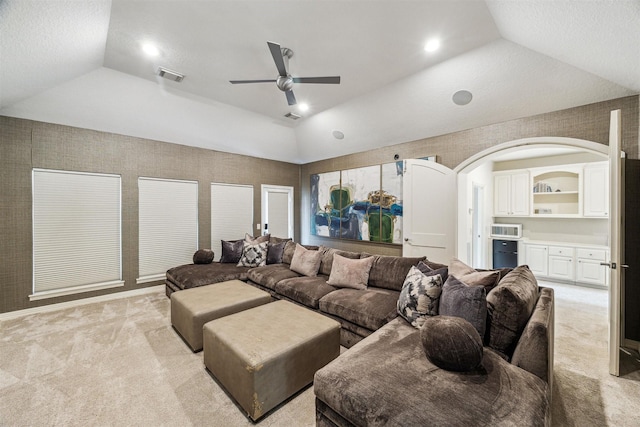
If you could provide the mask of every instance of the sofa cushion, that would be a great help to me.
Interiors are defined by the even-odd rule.
[[[422,345],[426,355],[432,363],[443,369],[461,372],[474,370],[481,364],[483,356],[483,342],[475,327],[463,318],[440,315],[426,318],[420,331]]]
[[[294,254],[291,261],[290,268],[293,271],[303,275],[312,277],[317,276],[320,265],[323,251],[319,250],[310,250],[298,244],[296,247]]]
[[[346,288],[339,289],[324,296],[320,301],[319,306],[320,310],[331,315],[338,317],[371,330],[376,330],[392,319],[397,316],[396,304],[399,296],[399,292],[391,290],[370,287],[364,290],[358,290]]]
[[[427,276],[416,267],[412,266],[406,277],[405,281],[397,302],[397,309],[399,314],[404,318],[413,326],[417,328],[421,327],[426,317],[430,316],[434,316],[438,314],[438,304],[442,288],[442,279],[440,275]]]
[[[240,240],[228,241],[221,240],[222,252],[220,262],[223,263],[232,263],[236,264],[239,262],[242,255],[244,244],[244,240]]]
[[[539,295],[537,282],[533,274],[525,264],[515,268],[503,278],[500,282],[487,296],[487,302],[489,313],[489,346],[494,349],[508,356],[511,355],[519,337],[532,314]]]
[[[374,260],[372,257],[361,259],[350,259],[334,253],[331,272],[327,284],[339,288],[343,288],[366,289],[371,266]]]
[[[246,241],[243,244],[243,252],[241,257],[237,265],[245,267],[258,267],[266,265],[267,256],[268,242],[254,243]]]
[[[485,288],[480,286],[468,286],[454,276],[449,276],[443,287],[440,299],[439,315],[459,317],[464,319],[470,323],[477,331],[480,336],[484,338],[486,330],[487,316],[487,305]]]
[[[193,258],[193,263],[196,264],[209,264],[213,261],[214,257],[214,252],[210,249],[199,249],[194,253]]]
[[[283,252],[287,242],[283,241],[278,243],[268,243],[267,260],[266,264],[278,264],[282,263]]]
[[[382,288],[401,291],[405,279],[411,267],[416,265],[426,257],[411,257],[385,256],[375,255],[373,264],[370,272],[368,285],[372,287]],[[368,254],[363,254],[362,257],[373,256]]]
[[[499,270],[489,270],[479,271],[469,266],[460,260],[454,257],[449,265],[448,274],[455,276],[458,279],[462,281],[469,286],[483,286],[486,290],[487,293],[497,285],[501,277]]]
[[[334,248],[326,248],[323,254],[321,263],[319,273],[328,276],[330,276],[332,269],[333,260],[334,254],[338,254],[346,258],[353,259],[359,259],[362,255],[359,253],[339,250]]]
[[[327,277],[323,275],[319,275],[315,277],[307,277],[305,276],[281,280],[275,286],[275,291],[279,294],[291,300],[312,308],[318,309],[320,299],[329,293],[336,290],[336,288],[326,283]]]
[[[250,269],[247,275],[248,279],[266,288],[275,290],[275,285],[281,280],[300,276],[297,273],[290,270],[288,265],[284,264],[272,264],[261,267]]]
[[[356,425],[421,426],[546,426],[550,424],[550,407],[547,384],[535,376],[505,361],[490,349],[484,348],[482,365],[483,369],[462,373],[440,369],[426,358],[420,340],[420,333],[399,316],[316,373],[314,383],[314,394],[349,423]]]
[[[167,282],[174,284],[177,289],[186,289],[216,283],[235,279],[242,280],[246,280],[249,268],[245,267],[237,267],[236,264],[228,264],[216,262],[209,264],[190,264],[174,267],[166,271],[166,278]]]

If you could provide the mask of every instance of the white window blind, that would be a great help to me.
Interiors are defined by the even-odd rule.
[[[142,283],[164,279],[166,271],[175,266],[192,263],[193,255],[198,248],[198,182],[160,179],[140,177],[138,181],[139,199],[139,275],[136,283]]]
[[[121,263],[121,180],[119,175],[96,174],[53,170],[33,169],[33,292],[29,300],[35,300],[119,286],[123,286]]]
[[[253,186],[249,185],[238,185],[211,183],[211,245],[215,255],[215,259],[219,261],[221,254],[221,240],[235,240],[244,238],[245,233],[253,234]]]

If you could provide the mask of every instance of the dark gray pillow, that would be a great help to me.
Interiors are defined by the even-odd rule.
[[[444,284],[448,277],[448,267],[445,265],[432,263],[430,264],[442,266],[434,269],[426,260],[424,261],[420,261],[416,267],[423,273],[427,276],[440,275]]]
[[[208,249],[199,249],[194,253],[193,258],[193,263],[196,264],[208,264],[212,262],[214,258],[214,253],[212,250]]]
[[[477,331],[481,337],[485,336],[487,317],[487,304],[485,287],[479,286],[468,286],[455,277],[450,275],[443,287],[440,301],[439,314],[445,316],[451,316],[463,318],[469,322]]]
[[[526,325],[535,307],[539,294],[538,284],[533,274],[525,264],[515,268],[503,278],[497,286],[487,294],[487,303],[490,317],[489,342],[490,347],[508,356],[512,354],[519,337]]]
[[[482,340],[476,329],[467,321],[461,318],[440,315],[426,318],[420,330],[421,341],[426,355],[432,363],[443,369],[462,372],[476,369],[481,365],[483,356],[483,347]]]
[[[243,250],[243,246],[244,240],[240,240],[228,241],[221,240],[222,252],[220,263],[238,263],[242,255]]]
[[[268,246],[267,259],[266,264],[281,264],[282,262],[284,250],[287,243],[287,241],[282,241],[278,243],[269,243]]]

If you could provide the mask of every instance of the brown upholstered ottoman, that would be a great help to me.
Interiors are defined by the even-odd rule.
[[[195,353],[202,349],[203,335],[203,325],[212,320],[271,302],[272,298],[269,294],[239,280],[233,280],[180,291],[171,294],[171,323]]]
[[[314,373],[337,357],[340,352],[340,324],[322,315],[287,301],[278,301],[209,322],[204,327],[204,364],[254,421],[313,381]]]

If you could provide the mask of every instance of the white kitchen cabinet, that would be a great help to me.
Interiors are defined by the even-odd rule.
[[[546,277],[548,274],[548,246],[535,244],[524,244],[525,252],[525,264],[527,265],[534,275]]]
[[[586,285],[608,286],[608,272],[606,267],[599,264],[608,260],[608,250],[602,247],[595,247],[567,244],[560,245],[556,244],[545,244],[539,243],[524,243],[524,264],[527,264],[535,276],[541,279],[550,279]]]
[[[548,251],[548,277],[562,280],[573,281],[575,277],[574,252],[574,248],[571,247],[549,246]]]
[[[608,253],[606,250],[595,248],[581,248],[577,250],[576,282],[578,282],[603,286],[608,286],[608,271],[606,266],[601,265],[602,262],[606,262],[608,257]]]
[[[530,184],[528,171],[519,171],[517,172],[502,172],[494,173],[494,216],[530,216],[529,204]]]
[[[607,162],[598,162],[596,163],[586,164],[584,168],[583,175],[584,185],[583,183],[584,198],[583,215],[586,217],[608,217],[609,203],[609,167]]]

